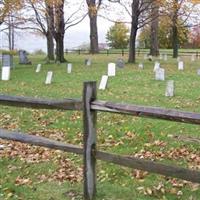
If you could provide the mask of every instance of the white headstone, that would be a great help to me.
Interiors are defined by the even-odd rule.
[[[181,58],[179,57],[177,57],[177,62],[180,62],[181,60]]]
[[[155,80],[160,80],[164,81],[165,79],[165,70],[162,68],[160,68],[156,70],[155,73]]]
[[[163,54],[160,54],[160,60],[164,59],[163,58]]]
[[[108,77],[107,75],[103,75],[101,79],[101,81],[99,87],[100,90],[105,90],[107,85]]]
[[[191,56],[191,61],[194,62],[195,60],[195,55],[193,53]]]
[[[159,62],[155,62],[154,68],[153,71],[156,72],[156,70],[160,68],[160,63]]]
[[[109,63],[108,66],[108,76],[115,76],[116,72],[116,67],[115,63]]]
[[[85,64],[86,66],[90,66],[91,64],[91,59],[85,59]]]
[[[153,56],[151,55],[149,55],[148,58],[149,61],[152,61],[153,60]]]
[[[179,61],[178,64],[178,70],[184,70],[184,62],[183,61]]]
[[[143,63],[139,63],[139,66],[138,64],[139,69],[144,69],[144,67]]]
[[[2,67],[2,75],[1,79],[4,81],[6,81],[10,80],[10,67]]]
[[[166,53],[164,56],[164,61],[167,61],[168,59],[168,57]]]
[[[174,96],[174,81],[173,80],[169,80],[168,82],[167,80],[167,84],[165,94],[166,97],[170,97]]]
[[[41,69],[41,64],[38,64],[36,69],[36,73],[39,73]]]
[[[68,63],[67,66],[67,73],[71,73],[72,71],[72,63]]]
[[[52,80],[53,72],[52,71],[48,71],[47,74],[45,84],[51,84]]]
[[[144,60],[147,60],[148,56],[147,54],[144,54]]]
[[[200,69],[197,70],[197,75],[199,75],[200,77]]]

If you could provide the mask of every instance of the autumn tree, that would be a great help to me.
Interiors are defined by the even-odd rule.
[[[116,22],[112,27],[111,26],[107,33],[106,38],[109,43],[109,46],[113,48],[119,49],[119,48],[123,49],[128,47],[127,46],[129,42],[129,30],[127,26],[126,27],[125,23],[120,22]]]
[[[190,30],[189,39],[189,41],[191,45],[192,48],[200,48],[200,25],[198,25],[194,27]]]
[[[170,17],[168,16],[161,16],[159,19],[158,38],[159,48],[172,48],[172,39],[173,35],[171,27]],[[147,25],[141,29],[141,32],[139,36],[139,43],[144,44],[145,48],[150,48],[151,44],[151,25]],[[179,19],[178,24],[178,32],[179,44],[180,46],[184,46],[188,41],[189,28],[188,30],[187,26],[182,26],[183,22]]]

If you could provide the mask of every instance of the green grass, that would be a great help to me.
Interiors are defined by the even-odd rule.
[[[107,113],[98,113],[97,133],[98,137],[98,149],[124,155],[133,155],[137,153],[151,153],[153,157],[161,162],[187,167],[191,165],[199,165],[198,161],[192,161],[189,155],[196,154],[196,160],[200,157],[199,144],[175,140],[171,135],[184,135],[194,137],[199,137],[200,127],[195,125],[134,117]],[[199,60],[191,63],[190,59],[185,58],[185,71],[177,71],[177,60],[171,59],[167,62],[161,60],[161,65],[166,71],[166,81],[155,81],[153,70],[154,62],[144,61],[144,70],[138,70],[138,64],[126,64],[125,69],[117,69],[117,76],[109,78],[107,91],[98,91],[98,99],[103,100],[169,108],[194,112],[200,112],[200,77],[195,74],[199,66]],[[8,154],[2,154],[0,161],[0,199],[20,199],[47,200],[82,199],[82,180],[78,178],[69,182],[70,177],[64,181],[47,179],[41,182],[38,177],[43,175],[50,177],[55,171],[59,170],[60,162],[65,158],[70,160],[64,162],[71,170],[68,175],[73,174],[77,175],[82,165],[82,158],[77,155],[56,153],[52,151],[46,155],[48,151],[41,148],[30,148],[16,145],[19,150],[16,156]],[[72,74],[67,74],[66,64],[46,64],[42,57],[29,57],[34,65],[18,65],[11,71],[11,81],[0,81],[0,93],[3,94],[34,97],[50,99],[77,98],[82,98],[83,82],[95,80],[98,85],[102,75],[107,73],[107,63],[116,61],[118,55],[83,55],[67,54],[68,61],[73,63]],[[172,200],[179,199],[187,200],[189,199],[198,200],[200,195],[200,188],[185,182],[182,187],[172,186],[172,180],[159,175],[151,174],[146,175],[144,179],[136,179],[134,170],[99,161],[97,161],[97,199],[127,199],[137,199],[141,200],[166,199]],[[1,106],[0,119],[0,127],[44,136],[74,144],[82,145],[82,112],[64,111],[38,110]],[[166,98],[164,94],[167,80],[175,80],[175,97]],[[46,73],[50,70],[54,72],[52,85],[44,85]],[[31,181],[29,184],[16,185],[16,177],[22,177]],[[92,67],[84,67],[84,60],[87,56],[92,58]],[[35,73],[36,65],[42,62],[42,69],[40,73]],[[156,145],[154,141],[161,141],[166,145]],[[38,162],[27,162],[35,156]],[[178,152],[184,148],[189,154]],[[155,189],[160,184],[162,185],[162,189]],[[169,156],[172,151],[175,159]],[[15,57],[15,63],[19,62]],[[179,179],[177,183],[183,183]],[[164,158],[160,157],[163,153]],[[142,61],[141,57],[138,62]]]

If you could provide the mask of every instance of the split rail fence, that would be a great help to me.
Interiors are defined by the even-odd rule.
[[[83,95],[82,100],[74,99],[68,99],[59,101],[53,100],[45,100],[23,97],[19,97],[0,95],[0,105],[23,107],[37,109],[73,110],[83,111],[83,129],[84,134],[83,139],[84,144],[82,148],[78,146],[64,143],[48,139],[43,137],[31,135],[0,129],[0,138],[3,139],[21,142],[63,151],[83,155],[84,168],[83,172],[84,182],[84,200],[91,200],[95,198],[96,192],[96,159],[128,167],[171,177],[179,178],[185,180],[193,182],[200,183],[200,172],[195,170],[186,169],[181,167],[168,165],[157,162],[132,157],[124,156],[103,152],[96,149],[96,135],[97,111],[131,115],[133,116],[153,118],[185,123],[196,124],[200,124],[200,113],[195,113],[152,107],[133,105],[108,102],[97,100],[96,82],[84,82]]]

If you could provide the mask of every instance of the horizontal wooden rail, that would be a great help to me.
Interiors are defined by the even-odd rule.
[[[171,177],[179,178],[185,180],[200,183],[200,172],[179,167],[173,166],[168,165],[159,163],[152,161],[130,157],[126,157],[103,152],[96,151],[96,157],[97,159],[109,162],[123,166],[131,168],[137,169],[154,173]]]
[[[77,146],[60,142],[45,138],[45,137],[31,135],[17,132],[9,131],[4,129],[0,129],[0,138],[3,139],[15,141],[19,142],[26,143],[38,146],[45,147],[52,149],[60,150],[68,152],[70,152],[78,154],[83,154],[83,149]]]
[[[109,162],[123,166],[155,173],[162,175],[178,178],[189,181],[200,183],[200,173],[199,171],[184,169],[186,168],[177,167],[146,160],[130,157],[126,157],[112,154],[99,151],[96,151],[95,157],[100,160]],[[31,135],[9,131],[2,129],[0,129],[0,138],[10,140],[26,143],[38,146],[46,147],[51,149],[55,149],[78,154],[83,154],[83,149],[75,145],[67,144],[48,139],[43,137]]]
[[[136,105],[126,104],[115,103],[103,101],[94,101],[92,102],[91,103],[91,109],[101,111],[114,113],[125,114],[141,117],[145,117],[161,119],[172,121],[175,121],[185,123],[196,124],[200,124],[200,113],[196,113],[180,111],[176,110],[159,108],[157,107],[140,106]]]
[[[49,109],[68,110],[82,110],[82,100],[77,99],[73,99],[55,100],[43,100],[34,98],[24,97],[12,96],[4,95],[0,95],[0,104],[3,105],[19,107],[23,107],[41,109]]]

